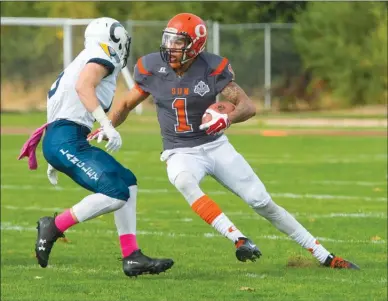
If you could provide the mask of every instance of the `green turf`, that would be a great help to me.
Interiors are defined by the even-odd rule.
[[[318,125],[311,125],[307,126],[302,124],[300,125],[270,125],[266,123],[266,120],[270,118],[285,118],[285,116],[302,119],[307,118],[307,116],[289,113],[284,116],[276,114],[264,115],[259,115],[247,122],[234,125],[232,131],[238,131],[242,134],[247,130],[251,135],[253,130],[258,133],[261,131],[270,129],[271,130],[313,130],[348,131],[370,131],[386,133],[387,129],[383,126],[375,126],[371,127],[355,126],[338,127]],[[40,112],[34,112],[32,113],[3,113],[1,116],[1,126],[5,128],[15,127],[19,128],[28,127],[31,132],[35,128],[45,123],[46,113]],[[120,126],[120,130],[123,132],[140,132],[145,130],[149,133],[158,134],[160,131],[158,126],[155,122],[156,116],[154,111],[147,110],[140,116],[132,113],[125,124]],[[329,118],[337,119],[335,115],[325,116],[324,118]],[[309,117],[322,117],[324,116],[313,115]]]
[[[382,300],[387,300],[387,205],[386,200],[387,160],[386,137],[267,137],[248,135],[228,135],[238,151],[246,157],[273,195],[276,202],[288,209],[315,235],[321,238],[321,243],[331,251],[354,261],[362,267],[361,271],[332,270],[320,267],[310,254],[291,241],[246,206],[242,201],[208,177],[201,187],[217,201],[224,211],[242,231],[259,245],[264,255],[256,263],[241,263],[236,260],[232,243],[219,235],[193,213],[188,205],[167,180],[165,166],[159,159],[161,145],[156,124],[131,120],[122,127],[124,144],[122,150],[115,156],[138,176],[140,192],[138,198],[138,239],[141,247],[148,255],[173,257],[175,264],[167,273],[156,276],[141,276],[136,279],[129,279],[121,272],[120,251],[112,214],[76,226],[67,233],[68,243],[59,241],[54,247],[49,268],[45,269],[38,267],[33,254],[36,220],[43,215],[71,206],[88,194],[61,174],[59,178],[60,191],[52,188],[45,176],[45,164],[39,149],[38,153],[40,165],[38,171],[28,171],[26,161],[15,160],[27,135],[1,135],[1,279],[1,300],[12,301],[28,300],[32,301],[141,300],[155,301],[254,300]],[[44,114],[2,116],[2,125],[35,127],[44,122]]]

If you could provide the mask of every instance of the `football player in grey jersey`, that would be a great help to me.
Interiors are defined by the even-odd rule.
[[[231,240],[235,245],[237,259],[244,262],[248,260],[253,261],[261,256],[261,250],[236,227],[213,200],[202,191],[199,185],[204,176],[209,175],[240,197],[256,212],[265,218],[277,228],[310,252],[325,266],[333,268],[344,268],[359,269],[356,265],[329,252],[289,213],[274,202],[261,181],[244,158],[234,148],[223,133],[230,125],[248,120],[256,114],[255,105],[234,80],[233,70],[228,60],[217,55],[204,52],[207,36],[207,28],[202,19],[195,15],[187,13],[175,15],[169,22],[163,33],[160,52],[148,54],[140,58],[135,66],[134,77],[136,84],[122,100],[114,103],[108,117],[114,126],[119,126],[126,118],[129,112],[152,94],[157,110],[158,121],[160,125],[164,151],[161,156],[161,160],[167,163],[168,178],[198,215],[221,234]],[[227,114],[222,114],[207,108],[215,102],[218,94],[223,95],[227,100],[235,105],[235,110]],[[90,134],[89,139],[94,139],[104,135],[104,130],[100,129]],[[212,120],[202,125],[202,117],[205,112],[212,116]]]

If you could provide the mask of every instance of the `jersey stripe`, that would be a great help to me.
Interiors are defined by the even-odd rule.
[[[151,73],[145,69],[145,68],[142,62],[142,57],[138,59],[137,63],[137,67],[139,71],[140,74],[149,75],[153,74]]]
[[[101,58],[92,58],[86,63],[96,63],[103,66],[107,68],[108,72],[108,74],[104,77],[106,77],[113,73],[113,72],[115,68],[113,64],[109,61]]]
[[[135,83],[134,87],[137,91],[143,95],[149,95],[149,93],[143,90],[138,84],[139,83]]]
[[[221,62],[217,67],[210,75],[210,76],[214,76],[222,73],[223,69],[225,68],[228,63],[228,59],[224,58],[223,58]]]

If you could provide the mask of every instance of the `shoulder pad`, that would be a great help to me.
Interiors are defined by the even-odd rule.
[[[144,75],[152,75],[155,68],[155,66],[160,65],[160,64],[162,60],[159,53],[152,53],[144,56],[140,58],[137,62],[137,68],[139,72],[140,73]]]
[[[210,76],[214,76],[222,73],[222,72],[228,64],[229,62],[227,58],[222,57],[218,55],[207,52],[203,52],[201,55],[202,59],[207,63],[210,69]]]

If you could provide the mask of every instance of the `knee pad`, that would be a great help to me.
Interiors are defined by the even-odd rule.
[[[180,172],[175,179],[173,184],[182,194],[189,203],[190,205],[194,202],[200,197],[204,195],[204,194],[200,188],[197,180],[191,173],[187,172]]]
[[[271,197],[270,196],[266,190],[264,185],[259,181],[251,180],[253,181],[247,181],[245,185],[243,185],[241,194],[240,195],[243,199],[251,208],[255,209],[264,207],[271,201]]]
[[[109,196],[105,195],[106,205],[106,209],[104,209],[108,212],[112,212],[117,210],[123,207],[126,203],[126,201],[118,199],[113,198]]]
[[[181,192],[188,192],[188,191],[193,189],[198,186],[198,184],[195,178],[191,173],[187,172],[182,172],[178,174],[173,183],[176,188]]]
[[[268,205],[269,202],[271,202],[271,198],[269,194],[265,191],[264,191],[257,189],[252,189],[246,201],[251,208],[256,209],[262,208]]]
[[[103,173],[99,179],[98,188],[96,192],[106,195],[115,199],[126,201],[128,200],[130,195],[129,192],[129,185],[127,185],[125,181],[116,173]]]

